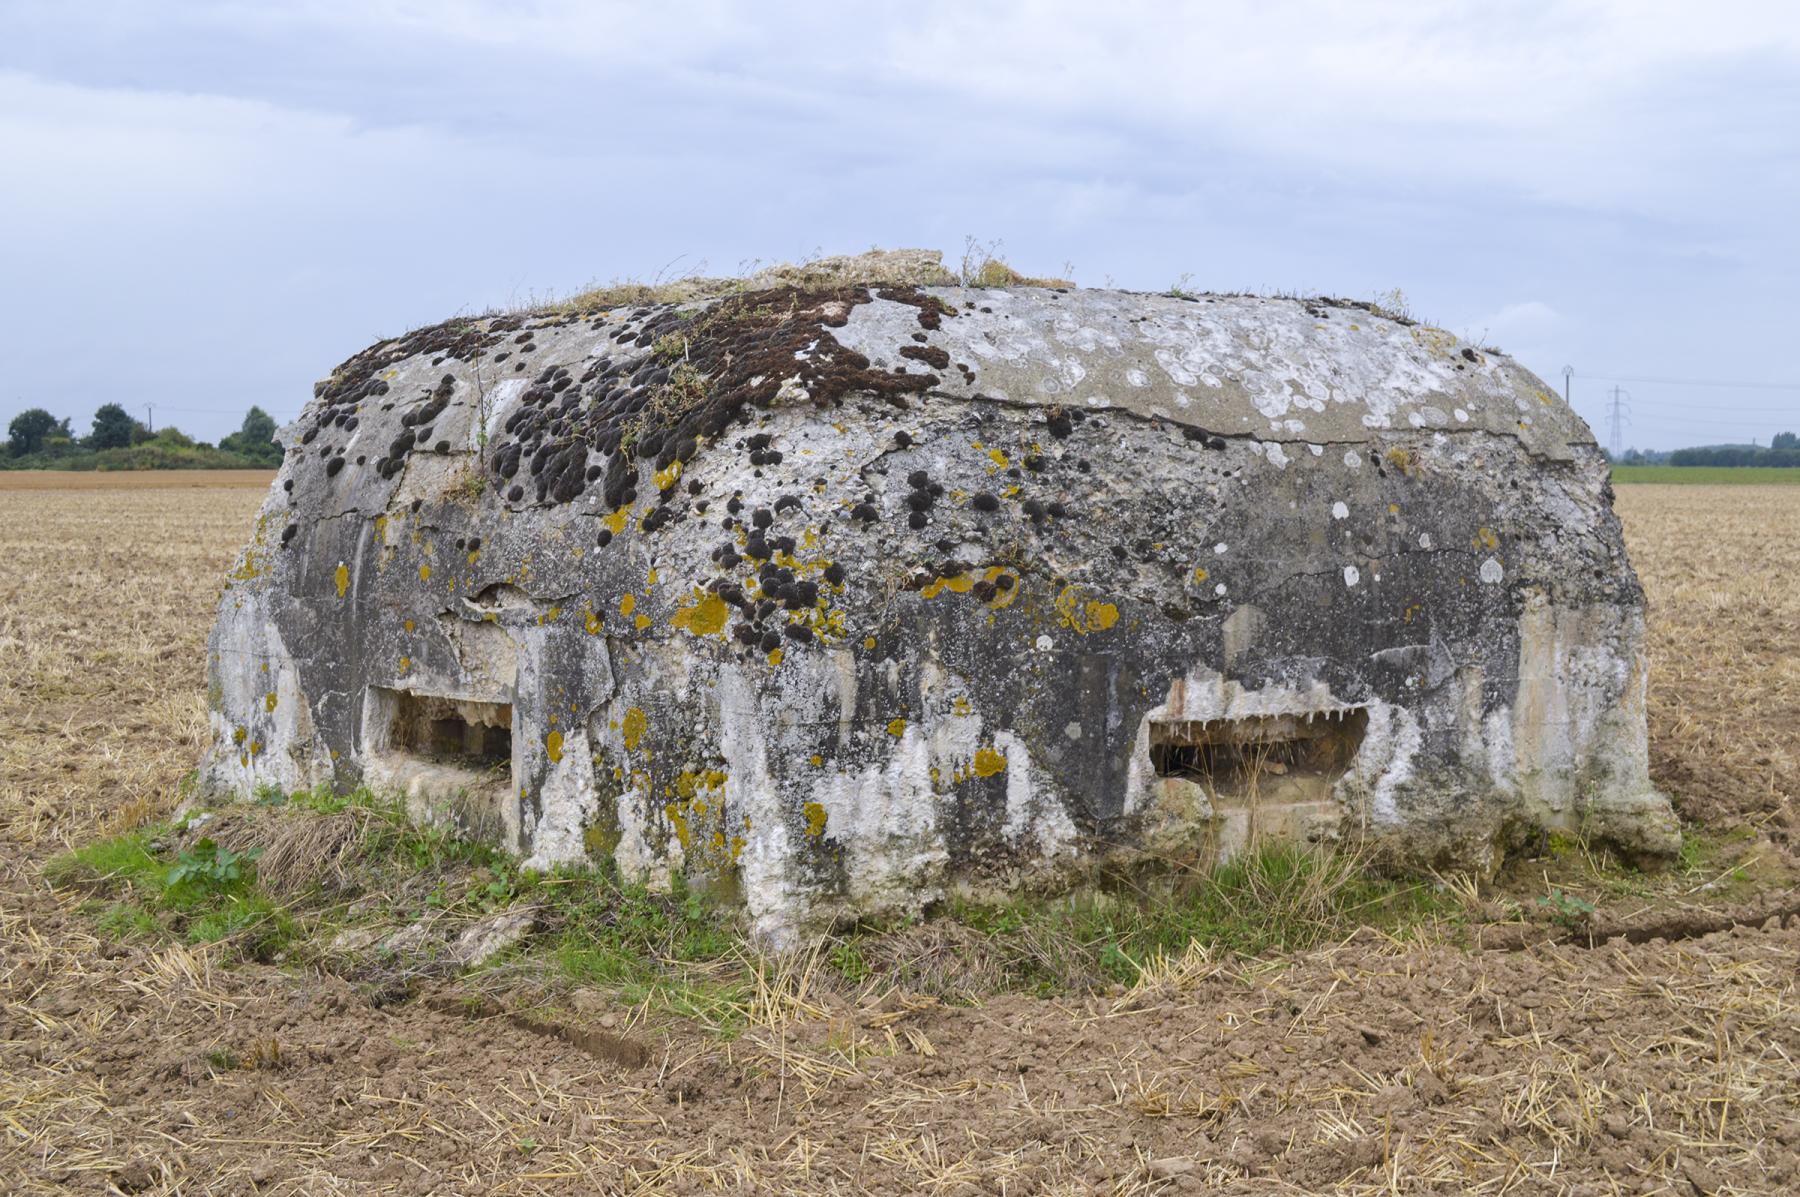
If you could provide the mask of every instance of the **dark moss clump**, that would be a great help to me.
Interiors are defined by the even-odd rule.
[[[629,317],[613,334],[613,341],[652,351],[599,358],[578,378],[566,367],[547,368],[533,382],[504,426],[490,466],[499,479],[510,480],[523,470],[533,482],[537,501],[569,502],[598,482],[609,507],[635,502],[639,460],[652,463],[664,504],[677,492],[670,466],[690,460],[702,445],[719,439],[732,422],[748,420],[750,411],[804,396],[816,406],[831,406],[850,393],[872,394],[901,406],[938,383],[936,375],[876,370],[864,355],[842,346],[829,331],[846,323],[850,309],[873,298],[868,287],[856,286],[814,292],[787,287],[729,297],[698,311],[663,305]],[[755,466],[780,464],[782,455],[765,433],[739,443]],[[921,321],[942,319],[940,306],[906,288],[883,288],[883,298],[920,301]],[[770,514],[758,513],[756,527],[767,528]],[[665,521],[647,518],[646,531]]]

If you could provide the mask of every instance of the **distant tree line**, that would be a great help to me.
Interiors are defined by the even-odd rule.
[[[274,441],[276,421],[259,407],[252,406],[239,430],[222,438],[216,446],[197,441],[170,425],[154,432],[116,403],[106,403],[96,410],[88,436],[75,434],[69,418],[58,419],[42,408],[31,408],[16,415],[9,424],[4,454],[0,454],[0,467],[14,468],[113,469],[148,468],[246,468],[279,466],[284,449]]]
[[[1669,454],[1669,463],[1678,466],[1733,466],[1800,467],[1800,436],[1791,431],[1776,434],[1769,446],[1745,445],[1719,445],[1680,449]]]

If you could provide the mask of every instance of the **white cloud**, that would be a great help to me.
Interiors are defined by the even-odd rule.
[[[1539,299],[1507,304],[1476,323],[1498,337],[1520,333],[1531,335],[1539,334],[1556,323],[1560,317],[1556,310],[1548,304]]]

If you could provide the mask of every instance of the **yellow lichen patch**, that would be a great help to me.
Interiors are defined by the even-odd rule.
[[[599,616],[589,608],[584,610],[584,625],[588,634],[593,635],[598,634],[602,627],[602,622]]]
[[[673,462],[665,469],[656,472],[653,476],[652,482],[658,491],[669,490],[682,475],[682,463],[678,460]]]
[[[894,718],[887,726],[887,730],[889,734],[897,738],[903,736],[907,725],[905,718]]]
[[[810,758],[810,762],[813,767],[822,767],[824,760],[823,755],[814,753]]]
[[[1415,470],[1415,463],[1409,451],[1399,446],[1395,446],[1387,450],[1385,457],[1388,463],[1405,475],[1409,475]]]
[[[398,672],[403,674],[409,671],[412,663],[409,657],[403,656],[399,659],[398,666]]]
[[[997,469],[1008,469],[1011,464],[1008,455],[1002,450],[998,448],[988,449],[988,456]]]
[[[1196,585],[1203,584],[1208,580],[1209,574],[1206,568],[1202,566],[1197,566],[1193,573],[1193,580]]]
[[[628,592],[620,598],[619,607],[619,611],[622,616],[631,616],[637,603],[634,595]]]
[[[625,530],[630,518],[630,507],[621,507],[602,519],[602,524],[615,536],[621,534]]]
[[[564,740],[563,733],[559,730],[552,730],[545,736],[545,747],[547,756],[552,763],[559,763],[563,756],[563,746]]]
[[[802,811],[805,822],[805,833],[807,837],[816,839],[823,835],[828,821],[828,814],[823,805],[815,801],[805,803]]]
[[[602,858],[610,856],[617,847],[620,837],[618,832],[596,824],[586,828],[583,833],[583,846],[588,855]]]
[[[870,636],[865,638],[863,646],[868,651],[872,651],[876,649],[877,645],[876,637]]]
[[[243,745],[247,737],[247,729],[241,726],[235,728],[233,734],[233,742],[237,745]]]
[[[972,712],[972,708],[967,696],[958,694],[952,701],[952,713],[959,717],[968,717]]]
[[[431,567],[429,563],[421,563],[419,567],[419,576],[422,582],[428,582],[431,575]]]
[[[278,703],[278,698],[276,693],[272,691],[266,694],[264,702],[266,712],[272,713],[276,710]]]
[[[983,747],[977,751],[974,759],[973,768],[974,775],[984,778],[991,777],[1006,770],[1008,762],[1004,754],[991,747]]]
[[[635,750],[647,729],[647,720],[643,711],[635,706],[627,709],[622,719],[621,734],[624,745],[628,750]]]
[[[684,768],[677,777],[673,786],[673,791],[682,798],[691,800],[702,790],[715,791],[723,787],[728,775],[722,770],[714,769],[700,772]],[[707,808],[705,802],[695,804],[698,811],[704,812]]]
[[[641,631],[649,627],[652,621],[649,616],[642,614],[637,614],[634,619],[634,625],[637,630]]]
[[[719,595],[696,588],[694,602],[677,610],[671,621],[675,627],[685,629],[697,636],[724,635],[729,609],[728,604]]]
[[[691,839],[691,833],[683,812],[685,804],[674,801],[665,804],[664,812],[674,829],[677,839],[685,850],[690,847]]]
[[[784,652],[782,648],[776,648],[769,653],[767,657],[768,664],[771,666],[779,666],[783,660]]]
[[[646,582],[646,589],[652,589],[658,584],[659,578],[657,570],[653,567],[648,570]]]
[[[1070,584],[1064,588],[1053,602],[1062,625],[1082,635],[1112,627],[1117,621],[1119,614],[1115,605],[1111,603],[1084,599],[1078,588]]]
[[[948,577],[938,577],[920,590],[922,597],[929,599],[934,598],[945,589],[958,594],[968,593],[974,587],[974,579],[969,575],[964,573]]]
[[[403,625],[406,632],[410,634],[415,630],[415,624],[413,620],[409,618],[404,621]]]
[[[338,596],[341,599],[346,595],[350,579],[349,571],[344,563],[340,562],[335,570],[335,579]]]
[[[1497,549],[1499,545],[1498,537],[1490,528],[1483,526],[1478,530],[1476,542],[1479,546],[1490,551]]]

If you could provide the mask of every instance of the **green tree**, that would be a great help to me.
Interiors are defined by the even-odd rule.
[[[18,414],[11,422],[8,429],[11,452],[16,457],[40,451],[49,437],[58,436],[73,439],[73,434],[67,419],[59,421],[43,408],[32,408]]]
[[[274,442],[277,426],[273,418],[257,406],[253,406],[247,414],[239,431],[221,439],[219,447],[224,450],[237,453],[257,461],[273,465],[279,464],[283,455],[282,447]]]
[[[1800,436],[1790,430],[1775,434],[1770,447],[1777,450],[1786,449],[1800,449]]]
[[[125,448],[132,443],[134,426],[138,423],[118,403],[109,403],[101,406],[96,412],[93,421],[93,430],[88,443],[95,449]]]

